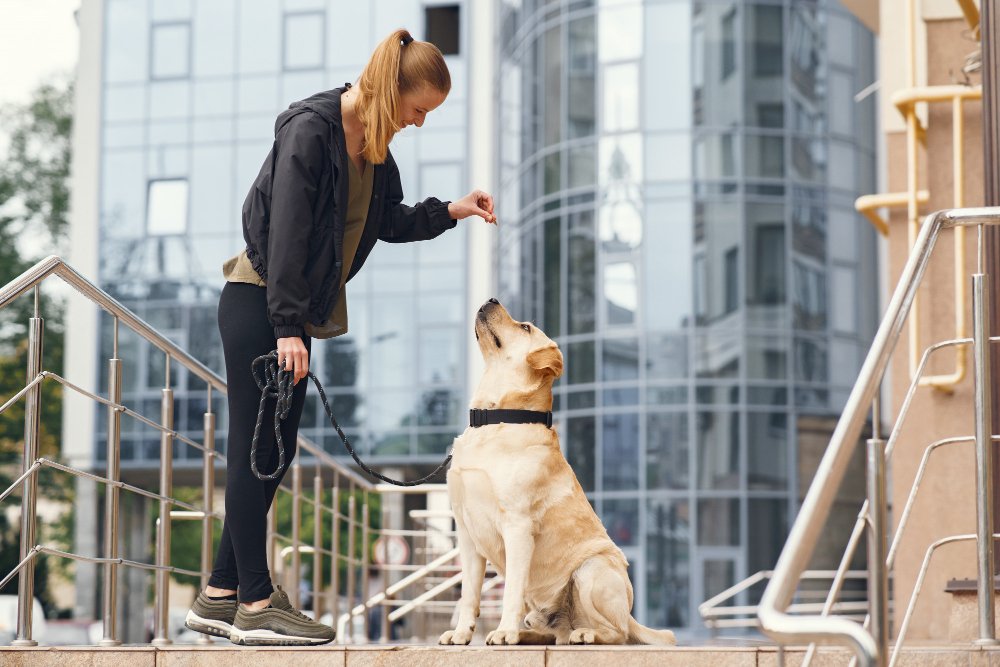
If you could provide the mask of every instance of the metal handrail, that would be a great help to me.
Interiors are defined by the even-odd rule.
[[[223,517],[212,509],[215,461],[225,461],[214,449],[215,415],[211,411],[213,389],[225,394],[228,388],[224,380],[57,256],[45,258],[0,289],[0,310],[34,289],[35,309],[29,328],[28,383],[0,407],[0,414],[21,399],[25,399],[25,444],[21,476],[0,495],[1,501],[22,486],[22,552],[17,566],[2,579],[4,584],[19,575],[17,645],[31,645],[31,605],[23,602],[33,598],[33,561],[42,553],[104,566],[104,645],[117,645],[116,582],[118,565],[147,569],[157,574],[154,601],[154,644],[169,643],[167,617],[167,577],[171,572],[200,577],[204,587],[211,564],[212,522]],[[334,619],[338,616],[339,564],[348,564],[347,603],[354,604],[356,580],[360,572],[363,590],[367,589],[370,539],[374,531],[369,512],[368,497],[402,490],[374,484],[303,436],[298,436],[299,458],[290,465],[291,480],[284,480],[282,490],[292,492],[293,512],[293,570],[297,579],[300,567],[299,553],[312,551],[314,559],[314,596],[330,595]],[[39,285],[51,276],[57,276],[114,318],[112,358],[109,363],[109,391],[105,398],[41,367],[43,323],[39,310]],[[103,557],[77,555],[35,543],[35,497],[39,470],[50,468],[106,485],[107,493]],[[108,473],[104,476],[38,456],[37,442],[40,385],[49,379],[108,408]],[[118,357],[118,325],[123,324],[166,356],[166,378],[162,392],[160,424],[127,407],[121,401],[121,361]],[[124,413],[161,433],[161,471],[159,493],[127,484],[120,479],[120,417]],[[146,563],[118,557],[118,491],[136,493],[160,504],[160,518],[156,523],[156,563]],[[204,416],[204,443],[198,443],[173,428],[173,401],[169,369],[174,362],[208,385],[208,411]],[[205,469],[202,484],[204,508],[172,498],[172,442],[181,441],[203,453]],[[195,571],[169,566],[170,518],[185,519],[201,518],[203,522],[201,571]],[[313,505],[314,545],[308,548],[300,544],[302,500]],[[315,471],[312,500],[302,490],[302,457],[311,456]],[[327,508],[321,500],[324,487],[321,469],[333,472],[333,505]],[[320,528],[324,514],[332,519],[333,545],[328,549],[320,543]],[[332,591],[321,592],[322,556],[329,557]],[[269,548],[274,551],[278,537],[273,510],[269,519]],[[440,491],[443,485],[428,485],[422,489],[407,489],[408,494]],[[349,514],[342,514],[339,505],[342,492],[347,494]],[[345,527],[348,536],[346,546],[340,538],[340,527]],[[290,592],[297,605],[297,585]],[[359,509],[355,491],[363,494]],[[355,547],[361,547],[362,558],[355,555]],[[184,508],[184,513],[173,512],[172,507]]]
[[[776,564],[773,577],[763,593],[758,614],[761,630],[780,643],[801,642],[834,643],[850,646],[865,667],[873,665],[878,656],[878,647],[872,634],[856,623],[841,618],[791,616],[787,612],[799,580],[814,551],[867,416],[913,303],[915,295],[941,231],[953,227],[1000,224],[1000,207],[944,210],[929,215],[920,230],[866,358],[812,482]]]

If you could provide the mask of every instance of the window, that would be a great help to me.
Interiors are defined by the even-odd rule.
[[[284,17],[283,66],[285,70],[313,69],[323,67],[325,44],[324,12],[297,12],[295,13],[286,13]]]
[[[736,70],[736,49],[735,42],[736,38],[735,31],[736,10],[732,9],[723,17],[721,26],[722,32],[722,43],[721,58],[722,64],[721,75],[721,79],[724,80]]]
[[[184,234],[187,230],[188,194],[188,181],[184,179],[171,179],[150,181],[148,189],[146,223],[147,235],[152,236],[162,236]]]
[[[724,257],[725,267],[725,313],[731,313],[737,310],[739,302],[738,299],[739,288],[738,284],[739,280],[738,273],[738,249],[734,247],[727,250]]]
[[[439,48],[444,56],[459,54],[460,38],[460,10],[458,5],[441,5],[443,6],[425,7],[426,41],[431,42]]]
[[[151,28],[150,79],[155,80],[187,78],[190,73],[190,22],[173,22],[169,23],[152,24]]]

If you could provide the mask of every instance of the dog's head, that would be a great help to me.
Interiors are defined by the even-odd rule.
[[[563,357],[557,345],[540,329],[531,323],[515,321],[496,299],[490,298],[478,311],[475,323],[475,334],[482,354],[488,369],[498,370],[498,366],[503,368],[504,374],[512,380],[521,379],[517,384],[523,386],[537,384],[540,379],[556,379],[563,373]]]

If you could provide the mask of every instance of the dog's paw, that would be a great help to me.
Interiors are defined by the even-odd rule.
[[[473,633],[472,629],[457,629],[447,631],[442,634],[439,639],[439,644],[444,645],[467,645],[470,643]]]
[[[487,634],[486,645],[514,645],[520,642],[520,630],[502,630],[498,629]]]
[[[587,628],[580,628],[572,631],[569,637],[569,644],[595,644],[595,631]]]

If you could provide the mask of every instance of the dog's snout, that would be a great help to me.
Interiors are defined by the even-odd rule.
[[[482,305],[478,312],[481,314],[484,313],[494,305],[500,305],[500,302],[494,297],[490,297],[487,302]]]

